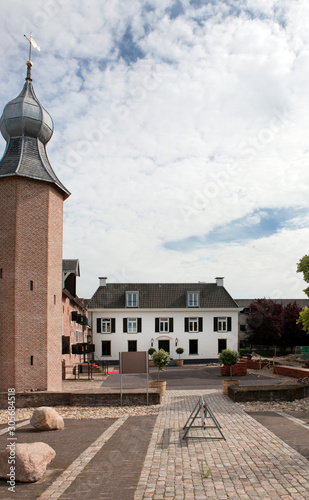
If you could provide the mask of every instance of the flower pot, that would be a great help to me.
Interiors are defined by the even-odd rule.
[[[176,359],[176,365],[179,366],[183,366],[183,360],[182,359],[178,359],[177,361]]]
[[[154,366],[154,364],[153,360],[149,360],[149,366]]]
[[[166,381],[149,381],[149,387],[153,388],[157,388],[161,390],[162,393],[165,392],[166,386]]]
[[[228,394],[228,388],[233,385],[239,385],[239,380],[223,380],[223,394]]]

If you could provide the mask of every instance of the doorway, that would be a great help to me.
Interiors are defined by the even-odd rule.
[[[162,349],[168,353],[170,354],[170,341],[168,340],[158,340],[158,348],[159,350]]]

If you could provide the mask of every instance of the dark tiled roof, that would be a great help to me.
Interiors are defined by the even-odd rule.
[[[46,153],[45,146],[37,138],[29,137],[19,137],[10,139],[4,155],[0,162],[0,177],[6,177],[16,175],[42,181],[50,182],[57,186],[64,194],[66,199],[69,195],[69,192],[58,179],[51,166]]]
[[[195,283],[176,283],[172,284],[168,283],[132,283],[128,284],[109,283],[105,286],[100,286],[90,300],[88,305],[88,309],[95,309],[126,308],[126,291],[139,291],[139,308],[186,308],[187,291],[196,292],[200,292],[200,308],[235,308],[239,307],[229,294],[224,287],[219,287],[215,284]]]
[[[63,259],[62,262],[62,269],[64,273],[73,273],[78,276],[80,276],[80,271],[79,260],[77,259]]]

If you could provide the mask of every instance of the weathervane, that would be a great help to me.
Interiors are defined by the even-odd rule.
[[[30,40],[25,34],[24,37],[28,40],[29,44],[29,61],[31,61],[31,48],[32,46],[36,48],[39,52],[41,50],[37,43],[35,41],[32,37],[32,35],[30,32]]]
[[[25,34],[24,37],[28,40],[29,44],[29,59],[27,62],[27,75],[26,80],[28,80],[32,81],[31,76],[31,69],[32,65],[31,58],[31,48],[32,46],[38,50],[39,51],[41,50],[37,43],[35,41],[32,37],[32,35],[30,32],[30,40]]]

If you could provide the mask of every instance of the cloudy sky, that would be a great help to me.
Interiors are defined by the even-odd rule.
[[[296,264],[309,250],[309,6],[308,0],[27,0],[1,0],[1,63],[0,108],[19,94],[24,82],[29,46],[23,34],[32,35],[42,51],[32,50],[34,88],[40,101],[53,117],[55,132],[46,149],[56,174],[72,194],[64,206],[64,258],[79,258],[81,267],[77,294],[90,298],[98,286],[98,276],[108,276],[110,282],[214,282],[215,276],[224,276],[226,288],[234,298],[305,298],[303,277],[296,273]],[[5,150],[5,140],[0,137],[0,155]]]

